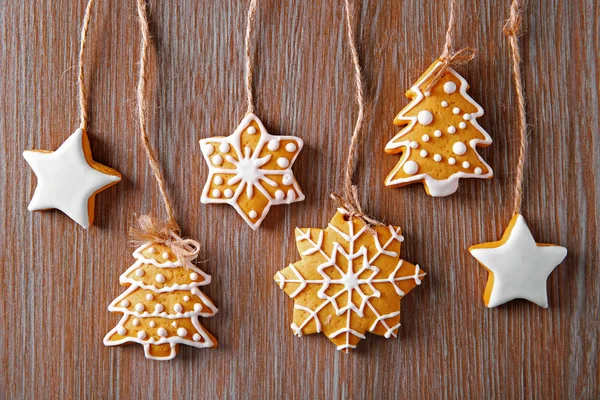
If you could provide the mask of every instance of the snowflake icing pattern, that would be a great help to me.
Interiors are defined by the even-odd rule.
[[[250,226],[256,230],[268,213],[271,205],[288,204],[304,200],[305,197],[298,184],[291,169],[296,158],[303,146],[303,141],[299,138],[291,136],[273,136],[268,133],[259,118],[253,114],[247,114],[230,137],[213,137],[200,140],[201,150],[209,168],[209,176],[202,193],[201,202],[206,203],[231,204]]]
[[[279,285],[295,302],[292,329],[297,336],[323,332],[341,350],[347,351],[354,348],[367,331],[389,338],[396,337],[400,322],[400,299],[420,283],[425,274],[418,266],[399,259],[401,243],[403,239],[400,228],[391,226],[375,228],[376,235],[369,234],[361,222],[355,220],[345,221],[346,211],[340,208],[326,229],[296,228],[296,241],[302,260],[290,265],[276,274],[274,279]]]

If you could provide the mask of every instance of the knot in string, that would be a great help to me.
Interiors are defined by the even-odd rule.
[[[356,186],[352,185],[352,195],[346,197],[351,200],[346,200],[338,194],[334,193],[331,194],[331,198],[335,201],[339,208],[343,208],[347,212],[345,216],[348,220],[359,219],[363,223],[370,234],[374,234],[376,233],[373,227],[380,227],[385,225],[379,221],[371,217],[364,213],[360,204],[357,193]]]

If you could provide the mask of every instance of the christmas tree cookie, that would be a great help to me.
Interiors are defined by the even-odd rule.
[[[211,283],[211,277],[190,263],[179,261],[170,248],[162,244],[147,243],[135,250],[133,256],[137,261],[120,276],[120,284],[129,288],[114,300],[108,307],[109,311],[124,314],[120,321],[104,338],[104,344],[108,346],[136,343],[143,345],[146,357],[150,359],[167,360],[174,358],[178,352],[180,344],[201,348],[217,347],[217,340],[198,321],[198,316],[207,317],[213,316],[218,310],[213,303],[199,288]]]
[[[384,181],[386,186],[399,187],[416,182],[422,182],[428,195],[437,197],[450,195],[457,190],[459,178],[481,178],[488,179],[493,176],[493,171],[477,152],[476,147],[486,147],[492,143],[491,137],[475,120],[485,112],[467,93],[469,86],[465,79],[449,66],[438,78],[438,73],[443,64],[439,59],[432,64],[416,83],[406,94],[412,101],[395,117],[394,124],[405,127],[386,145],[385,151],[390,154],[403,154],[400,160]]]

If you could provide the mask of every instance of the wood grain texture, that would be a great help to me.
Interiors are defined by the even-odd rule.
[[[26,208],[36,180],[20,154],[27,148],[56,149],[78,125],[76,71],[79,28],[85,5],[84,0],[0,0],[0,177],[4,183],[0,193],[1,264],[0,273],[0,398],[208,398],[599,398],[600,218],[600,138],[599,105],[600,57],[600,5],[597,0],[529,1],[522,40],[528,117],[532,127],[525,176],[524,214],[537,240],[567,246],[570,255],[548,279],[549,310],[520,300],[489,311],[481,300],[487,274],[466,251],[469,245],[499,238],[510,218],[517,143],[514,99],[507,42],[501,27],[508,15],[509,1],[461,0],[455,43],[477,47],[477,57],[460,71],[471,84],[470,93],[487,112],[479,121],[495,139],[491,147],[479,151],[497,173],[492,181],[462,180],[457,194],[437,200],[426,195],[420,184],[400,189],[384,188],[383,179],[399,158],[383,154],[384,145],[396,132],[392,119],[408,101],[403,94],[442,50],[448,2],[436,1],[360,0],[357,32],[369,103],[356,180],[367,211],[386,222],[401,225],[406,238],[401,257],[421,265],[429,274],[423,285],[404,298],[399,339],[389,340],[369,335],[352,355],[340,354],[323,335],[295,338],[290,329],[292,302],[271,280],[276,271],[298,258],[293,239],[293,227],[324,227],[335,211],[328,194],[339,187],[356,112],[349,51],[344,37],[342,1],[259,0],[255,46],[255,86],[257,113],[272,133],[299,135],[307,143],[295,165],[295,174],[307,194],[306,202],[274,207],[258,232],[252,232],[230,206],[200,205],[200,193],[209,169],[201,159],[198,138],[230,134],[244,114],[243,43],[247,2],[238,0],[150,1],[153,36],[150,135],[157,150],[184,234],[200,239],[207,262],[201,267],[214,277],[206,291],[221,311],[202,323],[219,338],[219,349],[201,350],[184,347],[173,362],[146,361],[141,347],[104,348],[101,338],[119,319],[105,308],[122,291],[117,278],[133,261],[126,231],[137,212],[163,216],[163,208],[141,147],[133,110],[139,39],[134,1],[100,0],[95,7],[86,51],[87,87],[90,94],[90,138],[95,159],[122,172],[125,180],[97,196],[95,226],[87,232],[58,211],[30,214]]]

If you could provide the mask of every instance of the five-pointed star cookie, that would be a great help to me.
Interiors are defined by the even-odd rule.
[[[33,197],[28,207],[30,211],[57,209],[63,212],[84,228],[88,228],[93,223],[95,195],[101,191],[121,181],[121,174],[117,171],[96,162],[92,158],[89,142],[85,130],[77,129],[56,151],[34,150],[25,151],[23,155],[37,177],[38,181]]]
[[[209,168],[209,175],[201,197],[201,202],[205,204],[211,203],[232,205],[250,226],[255,230],[259,227],[272,205],[287,204],[304,200],[304,196],[295,178],[291,168],[303,145],[303,141],[299,138],[291,136],[273,136],[268,133],[258,117],[250,112],[240,123],[233,134],[227,137],[213,137],[200,140],[201,150]]]
[[[469,250],[482,266],[490,272],[484,294],[484,301],[486,306],[492,308],[517,298],[526,299],[544,308],[548,307],[546,287],[546,281],[551,272],[563,261],[567,254],[567,248],[551,244],[536,243],[523,217],[519,214],[515,214],[503,235],[501,240],[472,246]]]
[[[338,350],[347,351],[354,348],[367,331],[389,338],[396,337],[400,322],[400,299],[420,283],[425,274],[419,267],[400,259],[400,249],[403,238],[399,226],[374,227],[375,235],[370,234],[362,222],[356,219],[347,220],[347,211],[339,209],[326,229],[296,228],[296,243],[303,260],[290,265],[276,274],[274,278],[279,285],[294,301],[294,314],[291,328],[297,336],[322,332],[336,345]]]

